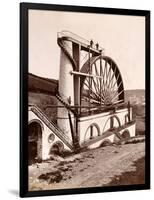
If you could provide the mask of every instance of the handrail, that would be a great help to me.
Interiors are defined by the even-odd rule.
[[[62,31],[57,33],[57,37],[60,38],[64,37],[68,37],[79,42],[79,43],[89,46],[90,45],[90,41],[70,31],[64,30]],[[99,45],[99,49],[105,50],[104,49],[104,48],[100,46]]]
[[[35,113],[47,126],[50,129],[54,130],[54,132],[67,146],[71,149],[73,149],[73,146],[70,144],[71,142],[69,138],[70,137],[67,137],[57,125],[50,121],[46,115],[42,112],[42,110],[35,105],[31,105],[29,106],[31,111]]]
[[[65,102],[63,98],[62,98],[60,94],[56,94],[57,99],[63,104],[65,108],[69,110],[76,116],[78,114],[73,110],[71,109],[71,105],[68,104],[70,103]]]
[[[66,56],[67,56],[72,64],[73,69],[75,70],[77,67],[77,65],[75,61],[70,54],[65,48],[64,46],[61,38],[58,38],[57,43],[58,41],[58,44],[61,48]]]
[[[67,37],[73,38],[81,42],[81,41],[86,44],[89,45],[90,41],[89,41],[86,39],[70,31],[64,30],[62,31],[57,33],[58,38],[64,37],[68,36]]]
[[[32,110],[35,109],[37,113],[38,112],[40,115],[42,120],[43,119],[47,121],[53,125],[55,129],[56,128],[58,131],[62,132],[63,131],[59,129],[56,124],[55,124],[48,119],[46,115],[42,112],[40,108],[36,106],[33,106]],[[69,138],[68,137],[64,135],[63,137],[66,137],[64,138],[69,140]]]

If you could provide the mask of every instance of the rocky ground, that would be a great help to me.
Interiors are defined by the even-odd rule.
[[[118,145],[114,145],[95,149],[83,152],[79,154],[70,156],[64,159],[54,155],[53,159],[42,163],[37,163],[29,166],[29,190],[49,190],[53,189],[74,188],[89,187],[104,186],[119,185],[140,184],[144,184],[144,169],[145,145],[144,141],[138,143]]]

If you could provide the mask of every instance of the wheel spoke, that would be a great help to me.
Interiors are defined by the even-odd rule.
[[[99,73],[98,72],[96,63],[94,63],[95,69],[95,73],[96,71],[97,76],[99,76]],[[99,91],[99,83],[98,78],[96,78],[98,91]]]
[[[116,68],[115,68],[110,81],[111,85],[112,86],[114,78],[115,78]]]
[[[111,68],[112,68],[110,65],[109,70],[107,76],[107,88],[109,88],[109,84],[110,82],[109,83],[110,78],[111,74],[110,76],[111,72]],[[112,63],[111,64],[112,66]]]
[[[103,90],[106,91],[106,81],[107,67],[107,61],[105,61],[104,69],[103,80],[104,80],[103,83],[104,87]]]
[[[99,94],[98,88],[96,83],[93,77],[92,79],[93,83],[96,93]]]
[[[123,92],[125,92],[123,90],[115,96],[112,100],[113,100],[117,97]]]
[[[95,91],[91,88],[91,91],[96,95],[94,96],[98,97],[99,93],[97,90],[97,85],[95,81],[94,81],[92,77],[92,80],[95,85],[94,87],[96,88]],[[86,79],[84,83],[88,88],[89,81],[88,83],[88,79]],[[86,82],[87,82],[87,83],[86,84]]]
[[[105,89],[107,85],[107,73],[108,75],[107,70],[107,61],[105,61],[105,69],[106,73],[105,76],[106,74],[105,79],[106,79],[105,82]]]
[[[105,89],[106,87],[105,92],[106,94],[109,93],[110,89],[109,87],[110,81],[109,76],[112,76],[110,75],[111,73],[111,66],[109,64],[109,66],[108,74],[106,69],[106,76]]]
[[[100,79],[100,105],[102,105],[102,79]],[[102,59],[100,59],[100,77],[102,74]]]
[[[96,99],[98,97],[96,93],[94,93],[94,92],[90,87],[90,91],[96,96]],[[86,85],[88,89],[88,83],[87,85],[85,81],[84,84],[85,85]]]
[[[118,90],[120,86],[121,86],[123,82],[121,81],[119,85],[116,85],[116,89]],[[112,89],[113,92],[115,87],[115,86],[114,84],[114,87],[110,88]]]
[[[105,67],[103,72],[102,62],[101,60],[101,67],[100,65],[101,69],[102,82],[101,93],[104,94],[105,92]]]
[[[118,92],[116,91],[112,91],[111,100],[112,103],[115,96],[116,98],[116,96],[119,97],[117,96]]]
[[[98,104],[98,108],[100,106],[106,106],[120,103],[124,100],[120,99],[119,100],[120,93],[121,95],[123,91],[124,92],[122,79],[117,67],[112,60],[112,59],[105,57],[107,58],[100,57],[100,59],[98,59],[94,62],[93,62],[86,72],[95,76],[85,78],[83,84],[82,89],[86,91],[83,93],[83,97],[82,100],[89,102],[89,105],[92,104],[95,106],[94,104]]]
[[[116,84],[120,76],[120,74],[118,74],[118,75],[114,83],[114,84],[111,85],[111,89],[112,87],[113,89]]]

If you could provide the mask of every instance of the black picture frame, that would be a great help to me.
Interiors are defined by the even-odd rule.
[[[77,6],[65,5],[43,4],[31,3],[20,3],[20,196],[23,197],[46,196],[54,195],[73,194],[89,193],[104,192],[123,191],[136,190],[150,189],[150,10],[138,10],[110,8],[92,7]],[[124,186],[118,186],[114,187],[114,186],[86,188],[66,189],[51,190],[37,191],[28,191],[28,133],[28,72],[28,13],[29,9],[41,10],[58,11],[76,12],[93,13],[122,15],[139,16],[145,16],[145,42],[146,40],[145,49],[145,66],[146,86],[146,99],[145,97],[146,105],[146,140],[145,175],[145,184]]]

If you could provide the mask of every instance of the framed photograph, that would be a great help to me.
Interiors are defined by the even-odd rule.
[[[150,189],[150,11],[144,10],[117,9],[111,8],[90,7],[27,3],[20,3],[20,10],[20,133],[20,197],[51,195],[102,192]]]

